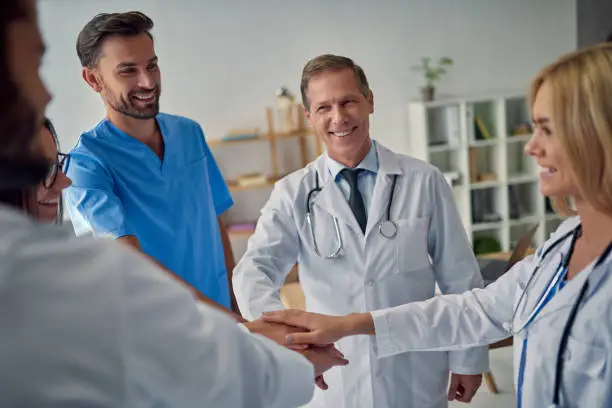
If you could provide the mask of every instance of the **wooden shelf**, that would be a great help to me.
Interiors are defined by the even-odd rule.
[[[515,174],[509,175],[508,180],[508,184],[510,185],[527,183],[538,182],[539,180],[539,175],[535,174],[523,173],[519,174]]]
[[[488,222],[476,223],[472,224],[472,231],[484,231],[498,229],[502,229],[503,225],[502,221],[498,221],[494,222]]]
[[[523,135],[508,135],[507,138],[507,143],[517,143],[526,142],[530,140],[532,136],[531,134],[525,134]]]
[[[263,141],[267,142],[274,139],[284,139],[288,138],[309,136],[315,134],[309,130],[311,129],[304,129],[286,133],[261,133],[256,137],[241,139],[232,140],[218,139],[211,139],[206,142],[211,146],[231,145],[248,143],[259,142]]]
[[[495,146],[499,144],[499,139],[497,138],[493,138],[489,139],[479,140],[470,141],[470,147],[476,147],[474,148],[483,147]]]
[[[490,180],[488,181],[480,181],[472,183],[470,183],[470,188],[473,190],[492,188],[496,187],[500,187],[503,183],[499,180]]]
[[[227,184],[230,191],[234,192],[239,191],[244,191],[248,190],[266,188],[274,185],[278,178],[273,178],[269,177],[265,183],[243,186],[238,184],[234,181],[226,181]]]

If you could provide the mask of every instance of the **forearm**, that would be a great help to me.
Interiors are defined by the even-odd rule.
[[[219,216],[218,221],[223,248],[229,290],[232,310],[235,313],[239,315],[241,314],[235,296],[233,288],[232,278],[235,265],[235,259],[227,230],[223,222]]]
[[[199,301],[217,309],[229,315],[238,322],[243,322],[244,320],[241,315],[236,314],[207,297],[198,290],[188,283],[181,277],[150,256],[142,250],[137,238],[133,236],[126,236],[116,239],[121,243],[134,249],[161,269],[170,275],[176,280],[183,284],[194,296]]]
[[[496,341],[506,338],[510,335],[505,328],[503,323],[507,320],[497,321],[491,312],[495,313],[495,304],[484,306],[491,299],[491,293],[484,293],[485,290],[476,290],[459,295],[449,295],[437,296],[426,301],[411,303],[384,310],[372,311],[372,316],[376,333],[377,353],[379,357],[387,357],[405,352],[418,351],[446,351],[463,350],[480,346],[485,346]]]
[[[300,406],[307,403],[312,397],[314,390],[315,367],[302,352],[293,351],[278,345],[274,340],[257,335],[253,335],[249,340],[249,346],[258,350],[258,357],[255,361],[249,356],[241,356],[244,361],[242,364],[246,366],[241,373],[250,385],[251,391],[248,396],[251,402],[259,406],[279,407],[294,406]],[[243,374],[248,371],[259,373],[254,380]]]

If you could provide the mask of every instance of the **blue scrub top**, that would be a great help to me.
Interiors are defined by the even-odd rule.
[[[131,235],[136,236],[145,252],[213,300],[230,308],[229,286],[222,244],[217,217],[233,205],[229,190],[205,140],[201,127],[194,121],[183,117],[160,113],[156,118],[165,143],[164,160],[160,159],[149,147],[119,129],[105,118],[96,127],[82,134],[71,154],[67,175],[72,179],[72,186],[65,191],[66,204],[77,234],[92,232],[97,236],[109,235],[115,238]]]

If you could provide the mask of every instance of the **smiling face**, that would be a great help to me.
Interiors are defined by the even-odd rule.
[[[560,197],[571,196],[576,197],[578,193],[569,161],[557,136],[555,122],[552,112],[553,100],[552,90],[549,83],[544,82],[537,92],[532,109],[535,128],[533,136],[525,146],[525,153],[535,158],[540,170],[540,190],[543,195]]]
[[[369,115],[373,113],[373,96],[371,91],[368,98],[364,96],[359,87],[353,69],[348,69],[324,71],[310,78],[306,92],[309,108],[305,113],[313,129],[324,144],[330,157],[335,160],[349,167],[354,167],[366,156],[370,148],[369,125]]]
[[[83,68],[83,77],[94,90],[100,93],[107,107],[114,111],[129,117],[139,119],[151,119],[159,113],[159,99],[161,91],[161,77],[157,57],[155,53],[153,41],[147,33],[134,36],[121,36],[117,35],[106,38],[101,49],[101,56],[95,68]]]
[[[39,220],[51,223],[55,221],[58,215],[60,198],[63,190],[71,185],[71,180],[59,169],[54,183],[48,189],[41,184],[37,187],[37,210],[36,215]],[[42,126],[39,135],[39,140],[43,155],[49,164],[57,162],[57,146],[51,133],[45,126]]]

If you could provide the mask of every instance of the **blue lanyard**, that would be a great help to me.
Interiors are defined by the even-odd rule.
[[[533,311],[523,325],[525,329],[541,311],[545,306],[565,285],[565,278],[577,238],[581,235],[581,227],[578,227],[572,235],[572,240],[567,255],[561,261],[555,273],[547,285],[540,299],[537,303]],[[528,331],[525,331],[525,337],[523,341],[519,365],[517,384],[517,408],[522,408],[522,396],[526,358]]]
[[[564,279],[568,268],[562,260],[555,274],[549,283],[541,299],[525,324],[526,328],[545,306],[565,285]],[[522,408],[522,391],[524,380],[524,376],[526,361],[527,340],[528,332],[525,330],[525,337],[523,341],[519,366],[517,385],[517,407]]]

